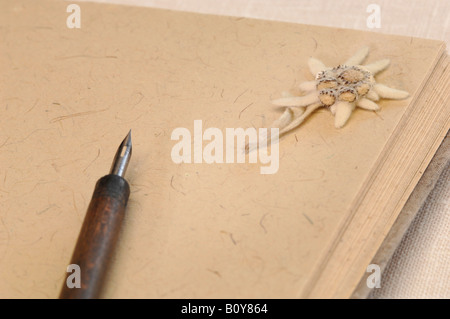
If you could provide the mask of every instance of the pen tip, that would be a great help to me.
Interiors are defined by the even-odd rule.
[[[125,139],[126,143],[125,141],[125,144],[130,145],[131,145],[131,128],[127,135]]]
[[[132,154],[131,132],[131,128],[130,130],[120,145],[116,153],[110,172],[110,174],[114,174],[122,177],[125,173]]]

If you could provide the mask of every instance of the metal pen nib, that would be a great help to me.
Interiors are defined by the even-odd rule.
[[[110,174],[114,174],[122,177],[124,176],[128,166],[132,153],[131,130],[130,130],[128,134],[122,142],[119,147],[117,151],[111,167]]]

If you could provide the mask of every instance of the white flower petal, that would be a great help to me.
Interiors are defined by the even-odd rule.
[[[375,91],[371,89],[366,95],[365,97],[373,101],[377,101],[379,100],[379,96],[378,95]]]
[[[367,46],[365,46],[359,50],[351,57],[343,64],[345,65],[352,66],[361,64],[369,53],[369,47]]]
[[[364,65],[363,67],[374,75],[375,75],[388,67],[390,63],[390,60],[388,59],[382,59],[384,60],[380,60],[367,65]]]
[[[333,116],[334,115],[336,114],[336,104],[334,104],[329,107],[331,108],[329,108]]]
[[[382,98],[391,99],[404,99],[408,97],[409,93],[405,91],[395,89],[379,83],[376,83],[373,88],[378,95]]]
[[[292,120],[294,115],[293,111],[289,108],[286,108],[285,112],[281,115],[279,119],[273,122],[271,126],[273,128],[282,128],[289,124]]]
[[[300,107],[309,105],[318,101],[318,97],[316,93],[314,92],[304,96],[286,97],[280,98],[272,101],[272,105],[273,104],[277,106],[294,107]]]
[[[359,100],[358,100],[356,104],[359,107],[367,110],[376,111],[380,109],[378,105],[374,102],[368,99],[364,98],[363,98]]]
[[[303,91],[312,91],[316,89],[316,81],[306,81],[304,82],[303,82],[299,85],[299,89]]]
[[[281,94],[282,97],[292,97],[294,96],[291,92],[287,91],[283,91]]]
[[[323,62],[315,58],[312,58],[312,57],[308,60],[308,64],[311,74],[314,76],[321,71],[327,69]]]
[[[355,107],[355,105],[356,104],[343,101],[337,101],[339,102],[335,103],[336,107],[335,118],[335,127],[338,128],[342,128],[346,123],[350,117]]]
[[[292,116],[296,117],[300,116],[304,113],[306,108],[304,107],[290,107],[290,108],[294,115]]]
[[[279,131],[280,135],[285,133],[295,128],[301,124],[309,115],[319,108],[322,107],[322,103],[314,103],[316,104],[309,105],[301,116],[296,118],[288,125]]]

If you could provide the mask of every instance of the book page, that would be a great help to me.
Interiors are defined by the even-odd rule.
[[[67,28],[67,3],[59,1],[9,1],[1,0],[0,82],[0,204],[0,297],[57,297],[96,181],[108,172],[118,144],[132,128],[133,154],[126,177],[132,187],[127,213],[104,295],[108,298],[295,298],[301,292],[334,241],[356,198],[389,138],[413,99],[399,101],[381,100],[379,113],[356,109],[343,129],[335,129],[333,115],[326,109],[319,109],[301,126],[280,139],[278,169],[272,174],[261,174],[262,162],[250,163],[248,154],[244,163],[226,162],[226,148],[223,163],[206,163],[200,153],[209,142],[195,143],[195,123],[201,123],[200,136],[209,128],[218,128],[226,145],[226,128],[265,128],[281,115],[281,110],[271,105],[271,100],[313,78],[308,69],[308,57],[318,58],[328,66],[338,66],[363,46],[369,46],[368,63],[387,58],[391,60],[391,66],[376,77],[378,82],[416,94],[431,70],[441,46],[441,42],[340,29],[121,6],[81,3],[81,28]],[[171,152],[177,143],[171,137],[176,128],[184,128],[191,133],[191,163],[175,163]]]

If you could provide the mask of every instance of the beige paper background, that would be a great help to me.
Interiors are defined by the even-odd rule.
[[[295,84],[311,78],[306,69],[307,56],[313,55],[332,65],[343,61],[362,45],[369,44],[372,50],[369,61],[386,57],[392,58],[392,67],[377,78],[384,83],[413,92],[419,87],[437,52],[438,42],[396,37],[390,38],[387,48],[385,36],[349,31],[230,18],[223,18],[132,8],[83,4],[83,27],[79,31],[65,28],[65,4],[42,2],[37,10],[30,1],[24,5],[2,2],[2,19],[10,27],[1,29],[4,48],[1,55],[2,75],[1,163],[7,163],[2,170],[2,255],[0,271],[3,297],[56,297],[95,182],[108,169],[117,145],[131,126],[133,133],[133,161],[127,177],[133,189],[126,222],[105,297],[295,297],[305,284],[308,276],[332,239],[339,224],[405,109],[407,102],[383,101],[381,114],[357,111],[344,129],[335,131],[331,114],[322,111],[280,143],[280,169],[278,175],[264,176],[259,174],[259,165],[250,164],[218,165],[173,164],[170,158],[170,131],[179,126],[191,128],[195,119],[202,119],[205,127],[267,126],[278,114],[270,106],[269,100]]]

